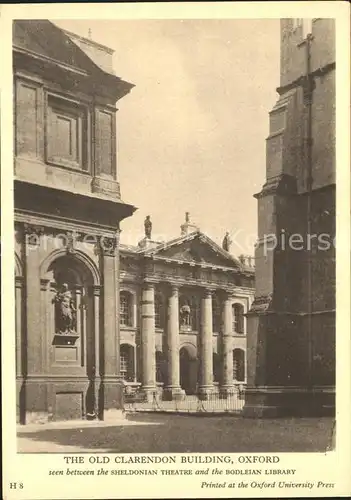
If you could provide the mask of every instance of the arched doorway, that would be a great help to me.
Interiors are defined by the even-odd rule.
[[[179,359],[180,359],[180,383],[181,387],[187,395],[191,395],[196,393],[197,385],[197,365],[196,348],[192,344],[188,344],[181,347]]]
[[[49,389],[50,405],[54,420],[96,417],[100,412],[98,397],[98,388],[100,377],[99,363],[100,359],[99,336],[100,285],[97,270],[85,254],[64,254],[58,251],[42,265],[41,284],[41,306],[43,313],[43,335],[47,343],[47,362],[49,375],[58,379]]]

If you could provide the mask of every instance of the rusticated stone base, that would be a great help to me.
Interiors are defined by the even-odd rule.
[[[25,424],[45,424],[51,421],[49,417],[49,413],[48,412],[28,411],[25,414]]]
[[[331,387],[321,387],[310,389],[299,387],[248,387],[245,393],[245,405],[243,411],[243,416],[250,418],[265,418],[288,417],[312,417],[335,416],[335,389]]]

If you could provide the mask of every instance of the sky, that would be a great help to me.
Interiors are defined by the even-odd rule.
[[[92,39],[115,50],[114,68],[117,75],[135,85],[131,92],[117,103],[117,169],[123,201],[134,204],[138,209],[132,217],[121,223],[121,243],[136,244],[144,235],[144,218],[150,214],[153,225],[152,239],[166,240],[179,236],[186,210],[190,213],[190,219],[209,237],[220,244],[226,231],[232,235],[233,244],[231,250],[234,255],[252,254],[257,232],[257,200],[252,196],[260,191],[265,179],[265,142],[269,129],[269,113],[277,99],[276,88],[279,84],[279,20],[260,19],[144,20],[76,20],[54,21],[59,26],[88,38],[89,28]]]

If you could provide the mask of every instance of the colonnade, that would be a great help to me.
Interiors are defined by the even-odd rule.
[[[142,369],[142,387],[148,399],[152,398],[156,388],[155,333],[155,315],[154,311],[155,291],[154,284],[148,283],[143,286],[141,302],[141,347]],[[184,394],[180,385],[180,374],[179,351],[180,346],[179,301],[179,290],[177,286],[171,285],[169,291],[167,303],[166,342],[167,346],[166,355],[167,372],[166,385],[164,389],[164,397],[168,399],[178,399]],[[202,294],[200,305],[200,323],[198,351],[200,365],[198,390],[200,398],[207,399],[214,389],[213,376],[213,330],[212,291],[205,289]],[[232,337],[232,302],[229,294],[223,292],[222,297],[221,308],[220,350],[222,372],[221,374],[220,391],[222,395],[226,396],[234,392],[233,374]]]

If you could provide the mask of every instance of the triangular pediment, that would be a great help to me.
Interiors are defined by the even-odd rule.
[[[238,260],[236,259],[205,235],[199,232],[194,233],[171,241],[154,249],[147,251],[147,253],[162,258],[188,262],[196,264],[205,264],[214,266],[240,268],[241,266]]]

